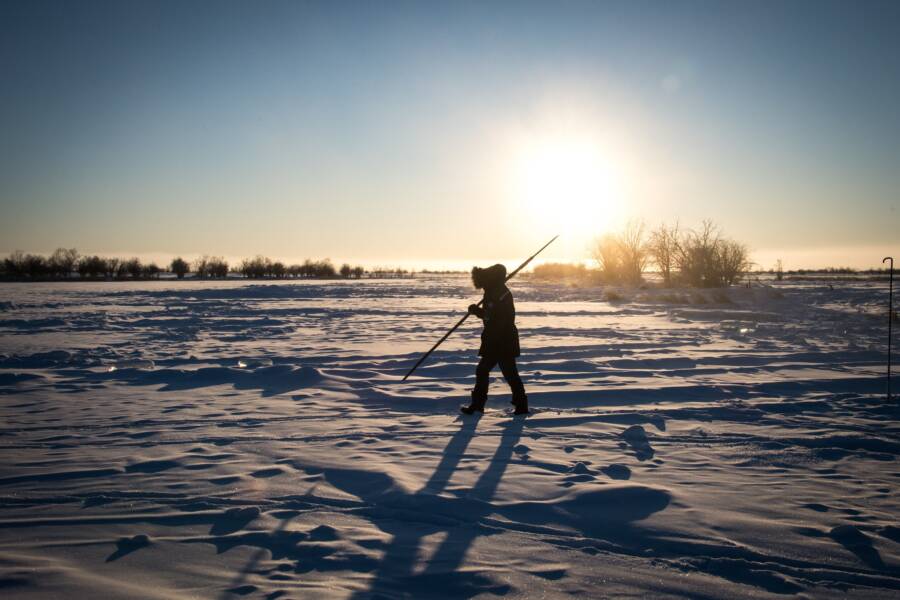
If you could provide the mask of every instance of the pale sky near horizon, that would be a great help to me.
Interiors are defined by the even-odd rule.
[[[900,252],[900,2],[451,2],[126,2],[0,2],[0,254],[75,246],[84,252],[160,258],[209,254],[234,258],[259,254],[287,260],[328,257],[338,261],[427,267],[524,258],[557,232],[563,235],[545,257],[552,260],[583,260],[589,240],[634,218],[696,226],[706,217],[747,246],[765,269],[782,257],[787,268],[830,266],[877,267],[885,254]]]

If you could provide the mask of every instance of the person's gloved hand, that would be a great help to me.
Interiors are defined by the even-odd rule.
[[[471,315],[477,315],[478,313],[478,306],[475,304],[470,304],[468,308],[468,313]]]

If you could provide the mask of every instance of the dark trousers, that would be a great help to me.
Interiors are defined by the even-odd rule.
[[[504,378],[512,390],[513,403],[517,404],[524,400],[526,395],[523,383],[518,371],[515,357],[502,358],[483,356],[476,369],[476,382],[472,392],[473,405],[483,408],[487,398],[489,383],[490,373],[494,366],[499,365]]]

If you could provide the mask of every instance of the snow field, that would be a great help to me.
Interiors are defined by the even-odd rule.
[[[0,586],[9,597],[201,598],[542,597],[828,597],[891,598],[900,593],[900,527],[897,522],[898,408],[884,399],[885,291],[871,282],[786,284],[720,291],[616,290],[622,301],[605,302],[603,290],[518,281],[513,284],[523,348],[520,366],[534,413],[525,419],[509,416],[509,392],[497,371],[486,415],[477,420],[456,415],[474,381],[477,323],[462,328],[405,384],[400,377],[476,297],[464,278],[436,277],[411,281],[74,283],[0,284]]]

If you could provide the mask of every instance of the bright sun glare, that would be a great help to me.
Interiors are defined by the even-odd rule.
[[[522,146],[512,175],[516,210],[521,212],[528,226],[579,237],[592,237],[615,226],[623,211],[622,202],[609,161],[596,143],[589,139],[565,137],[531,142]]]

